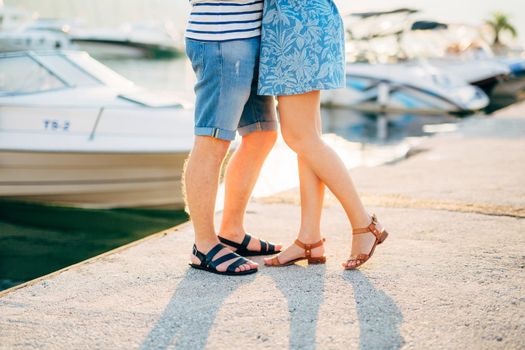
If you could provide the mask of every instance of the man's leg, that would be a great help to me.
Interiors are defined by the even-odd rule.
[[[218,233],[223,237],[236,242],[241,242],[246,233],[244,227],[244,216],[247,205],[263,164],[267,156],[271,150],[277,138],[277,131],[272,130],[270,131],[256,131],[243,136],[241,144],[232,157],[227,168],[225,179],[225,201],[221,226]],[[260,245],[257,240],[252,240],[247,249],[254,250],[260,250]],[[280,250],[282,246],[276,245],[276,250]]]
[[[225,198],[222,222],[219,234],[230,241],[241,243],[245,237],[246,233],[244,226],[244,215],[250,198],[263,164],[266,158],[273,147],[277,138],[278,125],[274,98],[270,96],[261,96],[257,95],[258,79],[258,56],[260,51],[259,40],[252,41],[250,65],[251,70],[246,72],[246,81],[250,83],[250,92],[249,97],[244,106],[238,127],[239,134],[243,136],[242,141],[229,163],[225,178]],[[261,251],[261,244],[259,239],[252,239],[249,243],[247,248],[251,251]],[[280,251],[281,245],[274,245],[276,251]]]
[[[186,202],[195,232],[195,242],[197,249],[205,254],[219,242],[215,232],[214,223],[214,214],[220,169],[225,156],[228,150],[230,142],[209,137],[203,136],[196,136],[194,147],[186,165],[184,180],[185,186]],[[257,264],[250,262],[249,264],[241,265],[236,271],[242,271],[257,267]],[[228,266],[231,262],[226,262],[216,267],[220,271],[225,271]],[[216,258],[229,253],[228,249],[224,249],[217,254]],[[200,262],[193,254],[191,258],[193,263],[199,264]]]

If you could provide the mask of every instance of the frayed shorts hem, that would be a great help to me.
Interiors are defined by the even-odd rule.
[[[239,128],[238,131],[241,136],[244,136],[256,131],[274,131],[278,130],[278,125],[277,121],[260,121],[262,122],[258,122],[247,125]]]

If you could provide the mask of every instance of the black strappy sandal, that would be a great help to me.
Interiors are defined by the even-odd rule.
[[[193,254],[201,261],[201,265],[190,263],[189,265],[194,268],[221,275],[227,275],[232,276],[253,274],[259,270],[257,268],[238,272],[234,270],[244,264],[248,263],[248,260],[234,252],[229,253],[214,260],[213,259],[221,250],[227,247],[220,243],[215,246],[206,254],[200,252],[194,244],[193,249]],[[226,271],[222,272],[217,270],[217,266],[225,262],[235,259],[238,258],[228,266]]]
[[[221,242],[227,245],[236,249],[235,252],[236,253],[243,256],[258,256],[275,254],[280,252],[280,250],[276,250],[274,244],[258,239],[260,243],[260,250],[256,251],[248,250],[249,243],[253,237],[248,234],[246,234],[243,240],[240,244],[219,236],[218,237]]]

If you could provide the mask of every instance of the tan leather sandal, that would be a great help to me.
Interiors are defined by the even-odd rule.
[[[306,260],[308,261],[308,264],[322,264],[326,263],[326,256],[324,255],[320,257],[312,257],[311,254],[312,249],[320,247],[324,244],[325,240],[324,238],[319,241],[313,244],[305,244],[297,239],[294,244],[305,250],[305,257],[300,257],[284,263],[281,263],[278,256],[276,256],[270,260],[269,260],[264,263],[268,266],[279,267],[292,265],[299,261]]]
[[[388,232],[384,229],[378,221],[376,215],[372,214],[372,223],[366,228],[362,228],[354,229],[352,233],[354,235],[363,234],[371,232],[376,238],[373,246],[371,249],[369,254],[359,254],[356,256],[352,256],[348,259],[344,265],[346,270],[352,270],[357,268],[362,265],[371,258],[375,250],[376,246],[384,242],[388,236]],[[346,266],[351,262],[357,262],[353,267]]]

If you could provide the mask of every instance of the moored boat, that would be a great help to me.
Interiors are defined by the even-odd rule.
[[[73,206],[103,208],[126,207],[183,207],[183,200],[180,182],[183,165],[193,141],[193,114],[191,106],[168,96],[153,95],[141,89],[82,52],[54,51],[50,52],[21,52],[0,55],[0,175],[0,197]]]
[[[183,41],[181,36],[173,29],[169,23],[151,22],[126,23],[118,28],[102,29],[93,29],[81,28],[71,31],[71,41],[81,50],[86,51],[98,58],[114,58],[118,57],[133,58],[143,57],[156,58],[172,57],[183,54]]]
[[[407,63],[383,64],[351,63],[347,65],[347,85],[346,89],[326,91],[322,94],[322,104],[338,107],[348,107],[364,111],[377,112],[407,112],[423,114],[469,114],[483,109],[488,105],[489,99],[482,90],[433,66],[412,62]]]
[[[54,32],[21,28],[22,29],[7,31],[0,31],[0,52],[10,52],[28,50],[51,50],[55,49],[60,50],[68,49],[72,48],[71,43],[68,37],[65,33]]]

